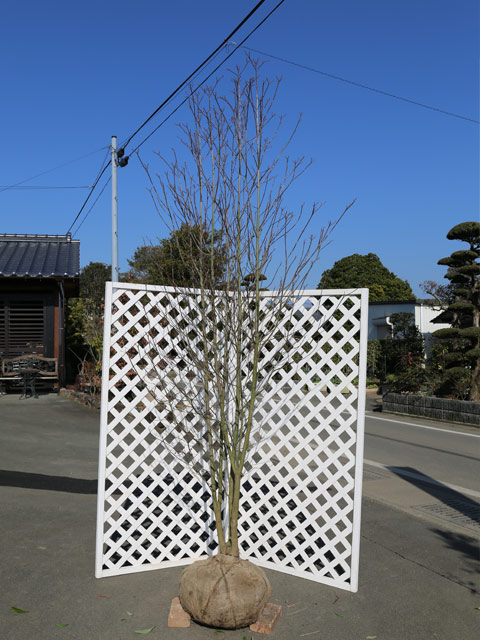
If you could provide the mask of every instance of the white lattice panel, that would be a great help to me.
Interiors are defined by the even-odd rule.
[[[242,555],[260,565],[353,591],[357,590],[362,466],[368,289],[333,291],[301,291],[289,297],[289,314],[273,313],[276,329],[262,350],[261,371],[270,371],[275,362],[275,374],[263,376],[255,412],[254,429],[244,477],[239,528]],[[200,294],[192,291],[182,297],[171,288],[107,283],[100,447],[96,573],[99,577],[189,563],[215,551],[217,543],[208,484],[208,467],[192,433],[201,441],[204,429],[198,410],[192,411],[193,403],[206,402],[200,388],[191,404],[175,400],[175,390],[197,384],[188,355],[201,349],[198,330]],[[262,297],[265,327],[272,319],[272,291]],[[248,382],[248,353],[241,364]],[[217,349],[229,347],[219,343]]]

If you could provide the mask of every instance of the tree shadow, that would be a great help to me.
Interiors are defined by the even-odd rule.
[[[433,497],[438,503],[437,513],[433,510],[428,512],[458,526],[466,526],[471,529],[471,533],[461,533],[447,529],[435,528],[429,529],[443,541],[445,547],[459,555],[458,567],[464,575],[475,576],[472,580],[451,575],[445,576],[458,581],[475,594],[479,593],[479,585],[475,582],[479,574],[480,546],[478,537],[475,537],[476,522],[480,525],[480,503],[466,495],[451,488],[414,468],[406,467],[387,467],[390,471]],[[442,514],[443,506],[448,507],[449,518]],[[480,535],[480,526],[477,533]]]
[[[470,590],[472,594],[480,594],[480,586],[478,582],[480,565],[480,547],[479,540],[467,535],[447,530],[437,529],[431,529],[432,532],[441,538],[446,548],[452,550],[460,555],[458,563],[458,567],[460,571],[460,577],[447,574],[447,577],[458,582]],[[472,579],[466,579],[466,576],[472,576]]]
[[[480,551],[479,540],[473,537],[463,534],[447,530],[435,529],[431,529],[435,534],[442,538],[445,543],[445,545],[461,553],[464,558],[471,566],[471,573],[477,574],[479,567],[473,564],[472,561],[480,562]]]

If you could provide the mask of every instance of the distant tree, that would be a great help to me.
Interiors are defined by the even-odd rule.
[[[91,262],[80,271],[80,290],[78,298],[72,298],[68,301],[66,319],[66,340],[68,352],[74,358],[67,360],[71,378],[77,371],[81,374],[84,386],[94,393],[98,392],[100,386],[103,339],[104,300],[105,282],[111,280],[111,266],[100,262]]]
[[[210,248],[213,247],[214,270],[216,280],[220,282],[223,278],[226,262],[226,252],[221,240],[221,234],[217,231],[212,232],[199,225],[191,225],[184,223],[177,229],[172,230],[169,237],[161,240],[158,245],[145,245],[137,248],[132,259],[127,261],[131,270],[124,275],[124,279],[135,282],[182,287],[197,287],[200,283],[200,276],[197,265],[204,264],[204,269],[210,269]]]
[[[415,323],[415,318],[413,313],[407,312],[398,312],[390,315],[390,319],[392,323],[392,338],[401,341],[405,342],[405,349],[419,354],[423,352],[424,348],[423,337]]]
[[[392,337],[380,340],[380,347],[381,351],[379,359],[383,365],[386,374],[393,373],[397,374],[413,362],[424,364],[425,354],[425,350],[423,337],[415,323],[413,313],[400,312],[391,315],[392,329]]]
[[[431,296],[438,306],[443,309],[446,310],[449,305],[454,301],[454,285],[450,284],[445,285],[432,281],[425,281],[419,285],[423,292]]]
[[[375,378],[380,375],[381,369],[380,365],[381,353],[381,347],[380,340],[376,339],[369,339],[367,346],[367,378]]]
[[[137,247],[132,258],[127,261],[130,268],[127,272],[123,273],[121,279],[128,282],[144,283],[149,284],[159,284],[162,280],[161,274],[156,265],[160,260],[161,247],[158,245],[144,245]]]
[[[111,280],[111,266],[100,262],[91,262],[81,270],[80,277],[80,297],[84,300],[89,300],[96,304],[102,304],[104,299],[105,285],[106,282]]]
[[[402,280],[384,266],[376,254],[370,253],[366,255],[355,254],[345,257],[334,263],[333,267],[324,272],[318,285],[320,289],[335,289],[367,287],[370,293],[369,297],[370,301],[389,301],[410,300],[415,298],[412,289],[407,281]]]
[[[480,265],[478,261],[480,254],[480,222],[462,222],[454,227],[447,234],[447,239],[465,241],[470,248],[454,252],[449,256],[439,260],[438,264],[449,267],[444,277],[449,280],[454,300],[446,308],[450,314],[452,327],[435,331],[432,335],[445,345],[444,364],[444,379],[443,392],[455,392],[455,387],[468,376],[470,389],[468,398],[473,401],[480,401]]]

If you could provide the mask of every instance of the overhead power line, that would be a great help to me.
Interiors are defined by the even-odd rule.
[[[106,164],[104,164],[108,155],[109,151],[109,147],[107,147],[107,151],[102,162],[101,168],[98,173],[96,178],[86,198],[81,207],[67,231],[68,234],[73,227],[80,216],[92,195],[98,183],[103,175],[107,169],[111,164],[111,160]]]
[[[0,189],[29,190],[48,190],[71,189],[87,189],[91,188],[91,185],[71,186],[28,186],[26,185],[22,186],[12,185],[7,186],[0,186]]]
[[[171,111],[166,118],[145,137],[135,148],[131,153],[135,153],[161,126],[163,126],[178,109],[205,84],[211,77],[237,50],[243,46],[243,45],[269,18],[283,3],[286,0],[280,0],[277,4],[253,29],[243,38],[239,44],[233,43],[236,45],[233,49],[199,84]],[[228,40],[225,44],[229,44]]]
[[[246,46],[242,47],[247,50],[303,69],[355,86],[408,103],[427,109],[442,113],[442,114],[454,117],[478,124],[480,124],[479,120],[474,119],[452,112],[448,111],[407,98],[397,95],[339,76],[305,65],[268,53]]]
[[[157,114],[177,95],[182,88],[204,68],[206,64],[212,60],[231,39],[237,32],[265,2],[265,0],[260,0],[257,4],[237,26],[207,58],[168,96],[155,110],[127,139],[120,148],[123,152],[126,147],[132,140],[152,119]],[[276,5],[248,34],[234,50],[229,53],[201,83],[191,92],[186,97],[159,125],[142,140],[131,153],[135,152],[187,101],[189,97],[199,89],[235,52],[259,27],[263,25],[266,21],[286,0],[280,0]],[[69,228],[68,232],[73,228],[87,204],[106,169],[111,165],[111,159],[101,170],[90,190],[90,191],[80,209]]]
[[[241,27],[253,16],[260,7],[264,4],[265,0],[260,0],[257,4],[222,42],[208,57],[204,59],[202,63],[180,84],[130,136],[122,146],[124,149],[131,141],[146,125],[163,107],[167,105],[170,101],[195,75],[221,50]]]
[[[39,177],[45,175],[58,169],[91,156],[108,147],[104,146],[100,148],[81,156],[76,158],[60,164],[50,169],[46,170],[31,177],[23,180],[11,185],[0,187],[0,193],[7,190],[15,188]]]
[[[100,198],[103,193],[110,182],[111,180],[111,176],[109,176],[96,198],[82,219],[79,224],[75,231],[72,234],[72,236],[76,236],[84,223]]]

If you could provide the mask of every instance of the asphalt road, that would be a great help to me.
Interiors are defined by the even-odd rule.
[[[480,431],[473,428],[400,416],[367,412],[365,423],[365,448],[364,453],[365,463],[373,462],[377,465],[397,468],[400,473],[405,472],[426,476],[434,481],[467,489],[480,495]]]
[[[42,396],[37,400],[19,401],[17,396],[5,396],[0,399],[0,545],[3,553],[0,565],[0,640],[48,640],[68,636],[69,640],[129,640],[137,630],[153,629],[148,637],[166,640],[212,640],[212,629],[195,625],[185,630],[166,627],[170,601],[177,593],[182,567],[171,567],[96,580],[94,573],[97,453],[99,414],[58,396]],[[267,569],[272,588],[272,602],[283,605],[283,613],[272,637],[281,640],[328,638],[355,640],[370,637],[392,640],[477,639],[479,618],[478,537],[470,530],[410,509],[410,505],[422,505],[443,500],[387,472],[383,478],[365,480],[362,513],[359,592],[353,593]],[[396,424],[380,422],[369,416],[367,423],[367,456],[379,458],[378,464],[388,461],[374,443],[383,440],[369,433],[376,428],[382,436],[392,433],[397,441],[406,437],[401,418],[389,416]],[[410,440],[425,436],[429,447],[441,449],[453,446],[467,447],[456,451],[455,465],[460,466],[464,455],[473,456],[477,438],[465,438],[467,445],[441,443],[436,430],[421,430],[410,425]],[[426,473],[430,450],[405,441],[397,446],[424,452],[417,465]],[[221,633],[222,640],[240,640],[245,637],[266,638],[247,629]],[[397,444],[384,438],[395,465],[406,462],[393,454]],[[449,470],[442,470],[436,480],[450,479]],[[20,616],[12,607],[28,612]]]

